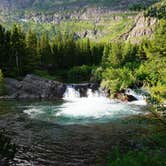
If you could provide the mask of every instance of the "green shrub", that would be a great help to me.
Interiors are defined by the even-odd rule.
[[[161,19],[166,19],[166,0],[164,0],[160,1],[159,3],[157,3],[149,8],[145,13],[145,16],[155,17]]]
[[[55,77],[50,75],[47,71],[41,70],[35,70],[34,73],[35,74],[41,77],[52,80],[55,80]]]
[[[67,76],[68,74],[68,82],[76,82],[74,83],[83,82],[90,81],[90,79],[92,75],[92,70],[97,67],[93,66],[90,66],[82,65],[84,66],[80,66],[74,67],[69,70]]]
[[[0,71],[0,95],[1,95],[5,94],[5,90],[4,83],[3,74],[1,70]]]
[[[159,102],[164,102],[166,98],[166,85],[157,85],[157,86],[150,88],[151,94],[152,97]]]
[[[140,11],[145,9],[146,7],[145,8],[144,4],[137,3],[139,4],[135,4],[129,5],[129,10],[134,11]]]
[[[104,73],[103,71],[103,76],[104,80],[102,82],[102,87],[109,89],[112,93],[113,93],[120,90],[125,89],[129,87],[135,83],[136,81],[136,79],[134,75],[135,75],[134,72],[129,69],[125,67],[124,68],[120,68],[116,69],[112,68],[107,69]]]
[[[164,152],[160,152],[160,150],[156,150],[153,152],[152,152],[149,150],[144,150],[140,151],[129,151],[128,153],[124,154],[118,151],[115,151],[112,158],[111,158],[109,162],[109,166],[144,166],[142,165],[149,166],[162,166],[166,165],[166,161],[165,154]]]
[[[99,68],[94,68],[92,71],[92,75],[91,80],[94,82],[101,82],[102,79],[103,69],[102,67],[97,67]]]

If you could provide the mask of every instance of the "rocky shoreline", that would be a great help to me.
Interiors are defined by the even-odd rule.
[[[7,92],[7,95],[5,96],[0,96],[0,99],[10,99],[40,99],[47,100],[62,99],[67,87],[68,86],[72,86],[77,90],[79,90],[81,98],[82,97],[86,96],[86,92],[88,88],[93,89],[91,90],[96,90],[98,89],[100,85],[96,83],[92,83],[76,84],[68,84],[56,81],[43,78],[36,75],[30,74],[29,74],[25,76],[25,78],[21,81],[19,81],[15,79],[11,78],[6,78],[4,79],[5,83],[5,88]]]
[[[10,100],[15,99],[42,100],[55,100],[62,99],[66,90],[68,86],[75,87],[73,88],[80,92],[80,97],[87,97],[87,91],[88,89],[92,89],[92,91],[96,91],[100,88],[100,84],[98,83],[92,83],[72,84],[68,84],[56,81],[43,78],[33,74],[29,74],[24,77],[22,81],[19,81],[15,79],[11,78],[6,78],[4,79],[5,83],[5,88],[7,93],[8,94],[4,96],[0,96],[0,100]],[[114,98],[124,102],[130,102],[138,100],[134,95],[127,93],[126,89],[121,91],[116,93],[113,97]],[[106,90],[104,90],[107,97],[111,96],[110,92]]]
[[[15,79],[11,78],[6,78],[4,79],[5,83],[5,87],[8,95],[6,96],[2,96],[1,99],[3,98],[6,99],[51,99],[62,98],[64,91],[65,93],[66,87],[63,83],[55,81],[42,78],[38,76],[31,74],[29,74],[25,76],[25,78],[21,81],[19,81]]]

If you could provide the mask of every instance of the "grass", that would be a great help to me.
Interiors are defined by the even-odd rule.
[[[133,143],[139,144],[139,146],[135,146],[133,147],[128,145],[127,147],[123,147],[123,145],[117,145],[117,147],[113,149],[109,156],[108,163],[109,161],[109,166],[166,166],[166,160],[165,156],[166,152],[166,126],[162,123],[158,121],[155,117],[153,117],[142,118],[139,122],[135,121],[138,119],[127,120],[125,121],[132,125],[133,123],[133,125],[137,123],[140,125],[145,126],[148,128],[148,132],[143,133],[138,135],[133,134],[131,139],[135,142]],[[148,125],[149,123],[150,120],[150,124],[155,123],[155,125]],[[121,144],[125,144],[125,141],[124,143]]]
[[[117,12],[119,13],[114,13],[107,15],[104,14],[99,22],[95,23],[95,18],[93,18],[89,20],[79,20],[73,19],[61,21],[59,24],[55,23],[40,23],[32,21],[23,22],[21,21],[17,21],[23,28],[26,33],[29,29],[30,29],[36,33],[40,36],[42,33],[46,32],[52,40],[58,32],[63,32],[61,33],[68,32],[72,33],[74,32],[78,34],[79,35],[87,31],[90,33],[90,38],[96,41],[100,42],[106,42],[116,38],[130,29],[133,23],[133,19],[136,13],[132,12],[127,12],[123,13],[121,12]],[[7,28],[7,29],[11,29],[12,26],[15,22],[13,18],[12,18],[5,22],[2,22],[3,26]],[[97,34],[93,35],[93,30],[97,30]]]
[[[110,158],[109,165],[110,166],[165,166],[166,164],[165,151],[163,152],[159,150],[156,149],[156,150],[145,149],[141,151],[130,151],[125,154],[120,153],[119,151],[115,151],[114,154],[115,155],[113,160],[111,159]]]
[[[106,34],[99,40],[102,42],[106,42],[110,41],[119,37],[123,34],[127,32],[132,26],[133,24],[133,19],[131,18],[129,19],[125,18],[127,19],[123,19],[119,21],[114,22],[116,21],[114,21],[108,24],[106,31],[105,29]]]
[[[35,70],[34,73],[35,74],[41,77],[51,80],[55,80],[57,78],[51,75],[47,72],[43,70]]]

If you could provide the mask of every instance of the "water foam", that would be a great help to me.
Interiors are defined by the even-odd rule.
[[[126,94],[134,96],[137,100],[129,103],[130,104],[140,105],[144,106],[147,105],[146,98],[144,95],[136,93],[135,91],[131,89],[127,89],[125,93]]]
[[[92,89],[88,89],[87,92],[87,97],[80,98],[79,92],[72,87],[70,87],[72,86],[68,87],[64,95],[64,100],[70,101],[63,104],[62,107],[63,109],[55,114],[56,117],[62,116],[69,117],[80,118],[82,117],[87,118],[91,117],[92,118],[98,118],[109,117],[131,115],[140,113],[140,111],[136,110],[129,105],[133,104],[140,105],[144,105],[143,102],[144,101],[137,102],[133,102],[129,104],[127,103],[118,102],[115,100],[111,100],[107,98],[101,90],[97,90],[93,92]]]
[[[45,113],[44,112],[42,109],[33,107],[28,109],[27,109],[23,111],[24,113],[28,114],[31,118],[35,118],[36,116],[37,115]]]

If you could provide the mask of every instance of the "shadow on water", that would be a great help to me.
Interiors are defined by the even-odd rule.
[[[34,118],[31,117],[23,111],[29,107],[35,106],[39,106],[43,105],[43,107],[49,105],[52,109],[55,106],[59,106],[63,104],[63,101],[55,102],[29,102],[25,101],[20,102],[12,101],[6,101],[4,102],[0,102],[0,126],[8,131],[9,135],[12,139],[12,141],[18,145],[18,152],[17,152],[13,162],[9,165],[38,165],[43,166],[47,165],[66,166],[88,166],[86,165],[95,166],[101,166],[108,165],[107,160],[108,155],[113,148],[120,145],[122,148],[131,147],[143,146],[135,139],[141,135],[147,135],[150,128],[158,122],[155,120],[149,120],[148,115],[133,115],[126,117],[122,119],[109,120],[104,123],[99,123],[95,121],[93,123],[77,124],[71,124],[65,125],[61,123],[57,124],[55,120],[50,118],[53,116],[46,116],[44,121],[43,119],[44,117]],[[48,114],[52,114],[51,110]],[[147,109],[146,107],[143,109]]]

